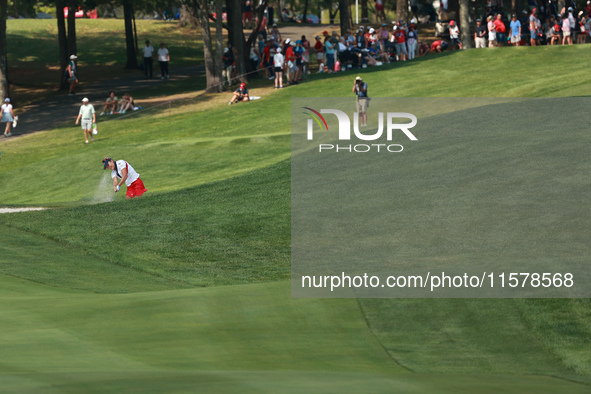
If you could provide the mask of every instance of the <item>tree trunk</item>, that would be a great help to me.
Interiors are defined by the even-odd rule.
[[[472,49],[472,36],[470,33],[470,25],[469,20],[470,22],[469,11],[469,0],[460,0],[460,17],[461,37],[462,45],[464,49]]]
[[[69,89],[69,85],[66,77],[65,76],[65,71],[68,65],[69,61],[68,40],[66,30],[66,26],[64,14],[65,0],[56,0],[56,10],[58,33],[59,48],[60,58],[60,79],[59,90],[64,91]]]
[[[363,23],[367,23],[369,21],[368,14],[368,0],[361,0],[361,20]]]
[[[339,10],[338,6],[333,12],[332,8],[332,4],[330,9],[329,7],[329,22],[330,24],[334,24],[335,23],[335,19],[337,14]]]
[[[396,13],[396,20],[398,21],[400,20],[407,21],[408,17],[408,0],[397,0]]]
[[[0,100],[9,96],[9,89],[7,77],[7,60],[6,51],[7,53],[6,44],[6,28],[7,6],[7,0],[0,0]]]
[[[241,0],[226,0],[227,8],[229,33],[228,33],[230,41],[234,50],[236,69],[236,77],[241,81],[245,81],[246,69],[246,61],[248,58],[249,53],[245,53],[245,46],[243,29],[241,7]]]
[[[351,23],[350,8],[350,4],[349,0],[340,0],[339,4],[340,20],[341,35],[343,36],[346,34],[347,30],[352,29]]]
[[[303,14],[302,21],[303,23],[307,23],[307,16],[308,6],[309,0],[305,0],[305,2]]]
[[[250,54],[250,48],[254,45],[259,33],[260,28],[264,14],[264,12],[268,5],[268,0],[262,0],[259,6],[255,10],[256,16],[256,20],[255,27],[246,41],[245,48],[245,53]],[[247,61],[246,66],[247,64],[247,72],[256,71],[251,69],[250,61]]]
[[[222,35],[222,17],[222,0],[215,0],[214,4],[217,16],[216,21],[216,48],[215,59],[212,47],[211,32],[209,25],[209,21],[210,9],[206,0],[192,0],[191,6],[193,10],[198,16],[202,33],[204,45],[203,49],[204,53],[204,60],[206,72],[206,92],[223,92],[221,72],[222,72],[222,52],[223,48]]]
[[[138,64],[134,39],[133,22],[133,9],[132,0],[123,0],[124,14],[125,35],[126,39],[126,69],[138,69]]]
[[[68,29],[68,38],[67,36],[69,54],[73,55],[77,54],[76,37],[76,21],[75,14],[77,7],[77,0],[68,0],[68,19],[67,23]]]
[[[181,7],[179,22],[179,27],[184,27],[188,25],[193,29],[197,27],[198,23],[196,19],[189,11],[186,4],[183,4]]]

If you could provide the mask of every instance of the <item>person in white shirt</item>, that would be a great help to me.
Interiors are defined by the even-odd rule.
[[[120,187],[124,182],[127,187],[126,198],[129,199],[141,196],[143,193],[147,192],[143,182],[140,178],[140,174],[136,172],[130,164],[124,160],[120,160],[116,161],[109,157],[105,157],[103,161],[102,160],[104,170],[108,168],[111,170],[111,176],[113,180],[113,187],[115,192],[120,191]]]
[[[275,76],[275,88],[283,88],[283,81],[282,83],[283,75],[283,71],[285,62],[285,58],[280,47],[275,51],[277,52],[273,57]]]
[[[5,137],[9,137],[12,135],[11,131],[11,125],[14,120],[13,106],[10,103],[10,99],[6,97],[5,102],[0,109],[0,114],[1,122],[6,123],[4,135]]]
[[[452,46],[452,50],[456,50],[456,44],[461,51],[462,49],[462,43],[460,37],[460,30],[454,20],[449,21],[449,32]]]
[[[168,49],[166,48],[164,43],[161,43],[159,48],[157,52],[158,56],[158,59],[161,71],[161,79],[169,78],[168,64],[170,60],[170,57]]]
[[[94,141],[91,130],[93,123],[96,123],[96,115],[95,110],[92,104],[89,104],[89,98],[83,98],[79,113],[75,123],[77,126],[82,118],[81,126],[84,131],[85,139],[85,143],[88,144],[89,142],[88,137],[90,136],[91,140]]]
[[[153,62],[154,48],[150,45],[150,41],[146,39],[146,45],[142,48],[144,64],[144,70],[146,78],[147,79],[151,79],[153,76]]]

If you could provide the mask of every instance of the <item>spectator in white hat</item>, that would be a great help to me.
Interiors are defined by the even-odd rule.
[[[77,71],[77,67],[76,63],[77,57],[76,55],[71,55],[70,58],[70,62],[66,70],[66,75],[68,79],[68,81],[70,85],[69,91],[69,95],[71,96],[75,95],[75,91],[74,93],[75,88],[78,83],[77,74],[76,76]]]
[[[82,118],[81,126],[84,131],[85,139],[85,143],[88,144],[89,142],[88,137],[90,136],[91,140],[94,141],[91,130],[93,123],[96,123],[96,117],[95,110],[92,104],[89,104],[89,98],[83,98],[79,113],[75,123],[77,126]]]

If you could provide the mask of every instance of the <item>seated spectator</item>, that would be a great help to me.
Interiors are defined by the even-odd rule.
[[[550,45],[556,45],[556,44],[560,45],[561,41],[560,30],[560,25],[556,24],[550,28]]]
[[[249,95],[249,93],[245,83],[241,83],[239,87],[233,94],[233,96],[229,103],[229,105],[231,105],[236,102],[246,102],[250,100]]]
[[[115,95],[114,91],[111,91],[108,98],[106,99],[104,107],[100,115],[105,115],[106,112],[109,115],[111,115],[118,110],[118,99]]]
[[[120,109],[119,113],[122,114],[126,113],[129,110],[133,110],[135,106],[135,104],[133,98],[128,94],[130,93],[126,93],[122,96],[122,100],[120,102]]]
[[[429,51],[430,49],[429,45],[427,44],[425,40],[422,40],[419,45],[418,56],[422,56],[426,55]]]

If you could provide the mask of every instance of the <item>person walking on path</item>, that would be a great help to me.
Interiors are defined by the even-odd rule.
[[[148,79],[152,79],[153,75],[153,62],[154,48],[150,45],[150,41],[146,39],[146,45],[142,48],[144,61],[144,72],[147,80]]]
[[[10,103],[10,98],[5,98],[5,103],[1,106],[0,110],[0,114],[1,122],[6,123],[4,134],[5,137],[9,137],[12,135],[11,130],[11,126],[15,119],[13,111],[13,107]]]
[[[93,123],[96,123],[96,115],[95,110],[92,104],[89,104],[89,99],[85,97],[82,102],[78,116],[76,120],[76,124],[77,126],[82,118],[81,126],[84,131],[85,139],[85,143],[88,144],[89,142],[88,137],[90,136],[91,140],[94,141],[91,130]]]
[[[105,157],[103,161],[102,160],[104,170],[108,168],[111,170],[111,175],[113,182],[114,192],[119,192],[121,184],[125,183],[127,187],[126,198],[129,199],[141,196],[143,193],[147,192],[143,182],[140,178],[140,174],[136,172],[130,164],[124,160],[120,160],[116,161],[109,157]]]
[[[77,56],[75,55],[71,55],[70,58],[70,62],[66,70],[66,72],[68,76],[68,81],[70,85],[69,91],[69,95],[71,96],[75,95],[75,91],[74,93],[75,88],[78,83],[77,74],[77,67],[76,62]]]
[[[162,42],[160,45],[160,47],[157,52],[158,56],[158,59],[161,71],[161,79],[169,78],[169,74],[168,65],[170,58],[169,52],[167,48],[165,48],[165,44]]]

